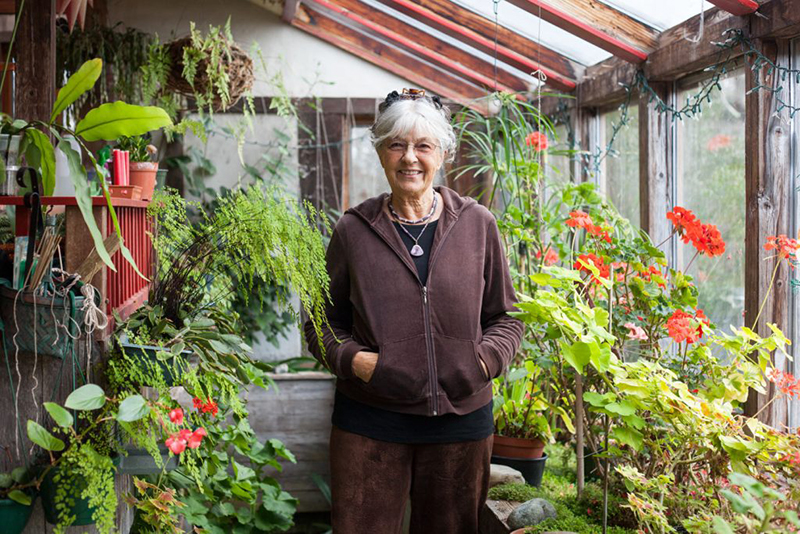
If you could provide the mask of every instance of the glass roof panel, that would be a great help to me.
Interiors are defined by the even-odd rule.
[[[547,47],[585,65],[591,65],[608,58],[610,54],[595,46],[507,2],[500,1],[498,5],[498,21],[501,25],[517,32],[536,42],[541,42]],[[492,0],[453,0],[458,4],[484,16],[491,20],[495,19]]]
[[[668,29],[698,14],[702,11],[715,7],[710,3],[703,0],[670,0],[669,9],[665,9],[663,0],[603,0],[603,2],[661,31]]]

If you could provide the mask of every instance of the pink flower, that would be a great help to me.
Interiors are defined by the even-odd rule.
[[[531,146],[537,152],[545,151],[548,147],[548,139],[546,135],[540,132],[534,132],[525,137],[525,141],[526,145]]]
[[[188,438],[188,448],[195,449],[199,447],[203,439],[207,434],[204,428],[200,427],[193,432]]]
[[[182,408],[177,408],[169,411],[169,418],[171,422],[177,425],[182,425],[184,418],[184,414]]]
[[[624,327],[629,328],[629,331],[627,335],[628,338],[634,340],[641,340],[645,341],[649,339],[645,331],[641,327],[629,322],[624,324]]]
[[[166,445],[173,454],[178,455],[184,451],[186,447],[186,441],[179,438],[177,435],[174,434],[168,438],[165,443]]]
[[[707,144],[707,149],[712,152],[730,145],[732,140],[731,136],[724,134],[717,134],[710,139]]]

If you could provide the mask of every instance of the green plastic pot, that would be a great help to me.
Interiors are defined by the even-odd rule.
[[[30,518],[35,501],[35,497],[31,504],[26,506],[10,499],[0,499],[0,525],[2,525],[2,532],[9,534],[21,534],[25,528]]]
[[[66,503],[68,508],[68,515],[76,518],[70,526],[84,526],[96,523],[92,517],[95,509],[89,505],[88,499],[81,498],[79,497],[84,488],[85,483],[82,479],[78,478],[68,481],[62,480],[58,482],[54,482],[54,476],[58,470],[58,467],[49,471],[42,482],[40,489],[43,509],[46,521],[51,524],[58,524],[58,511],[56,507],[56,498],[57,488],[62,484],[69,484],[67,490],[68,502]]]

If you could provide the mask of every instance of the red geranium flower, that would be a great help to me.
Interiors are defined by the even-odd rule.
[[[666,326],[670,337],[679,344],[685,341],[689,344],[697,342],[703,336],[703,324],[709,325],[709,321],[701,309],[696,310],[696,314],[694,316],[677,308],[668,320]]]
[[[767,242],[764,246],[764,250],[777,250],[780,258],[790,260],[789,264],[792,269],[794,269],[794,264],[798,261],[797,257],[797,253],[799,245],[796,239],[789,238],[785,235],[782,234],[777,236],[771,236],[767,237]]]
[[[548,246],[545,252],[544,258],[544,262],[546,266],[551,266],[555,264],[559,261],[559,254],[554,250]],[[541,251],[536,251],[536,258],[539,259],[542,257]]]
[[[772,368],[765,373],[768,379],[773,382],[776,386],[783,394],[800,399],[800,379],[795,378],[791,373],[783,372],[775,368]]]
[[[537,152],[542,152],[548,148],[548,139],[546,135],[540,132],[534,132],[525,137],[525,142],[527,146],[531,146]]]
[[[592,274],[592,279],[596,284],[601,282],[600,278],[608,278],[610,274],[610,266],[605,264],[603,258],[591,253],[578,255],[578,259],[573,266],[574,269],[581,271],[592,272],[583,263],[592,265],[598,269],[599,273],[599,279],[596,275]]]
[[[188,436],[187,440],[187,444],[189,448],[195,449],[199,447],[203,439],[207,434],[204,428],[200,427]]]
[[[172,423],[179,425],[183,423],[184,418],[184,414],[182,408],[177,408],[169,411],[169,418]]]
[[[717,256],[723,254],[725,250],[725,243],[719,231],[715,225],[711,224],[704,224],[698,219],[694,215],[691,210],[676,206],[673,211],[667,214],[667,218],[672,222],[676,232],[680,235],[684,243],[691,243],[701,254],[705,254],[710,257]]]

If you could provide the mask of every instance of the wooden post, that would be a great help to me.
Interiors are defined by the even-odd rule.
[[[15,102],[16,116],[25,120],[49,120],[56,92],[55,71],[55,0],[26,0],[20,12],[21,0],[16,0],[17,12],[20,18],[16,41],[13,52],[16,62],[16,98]]]
[[[777,112],[777,94],[765,89],[749,92],[759,83],[767,87],[774,87],[781,83],[778,71],[767,74],[768,66],[763,66],[758,73],[757,80],[748,69],[746,83],[745,141],[746,185],[745,301],[745,325],[753,327],[761,336],[770,333],[767,323],[774,323],[784,330],[788,327],[788,306],[790,295],[788,264],[782,260],[775,271],[779,258],[764,259],[771,254],[764,251],[767,236],[790,233],[791,169],[791,130],[788,112]],[[781,65],[789,65],[789,41],[757,39],[753,44],[767,57]],[[788,424],[787,404],[782,400],[774,403],[758,416],[760,420],[777,428]],[[751,390],[745,406],[745,415],[755,415],[776,393],[774,384],[769,383],[766,396]],[[786,358],[776,352],[773,357],[775,366],[780,370],[789,371]],[[775,276],[771,293],[767,293],[774,271]]]
[[[585,472],[584,465],[584,416],[583,393],[583,386],[581,374],[576,372],[575,379],[576,392],[575,409],[575,425],[576,447],[576,482],[577,498],[579,501],[583,493]]]
[[[675,205],[672,196],[674,174],[670,159],[672,118],[670,114],[657,111],[655,102],[649,102],[647,95],[641,95],[639,103],[639,165],[640,219],[642,229],[650,235],[654,244],[664,243],[660,248],[666,253],[669,266],[673,264],[672,248],[667,241],[671,230],[666,218],[667,212]],[[668,102],[670,84],[653,82],[651,85],[661,99]]]

